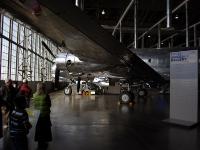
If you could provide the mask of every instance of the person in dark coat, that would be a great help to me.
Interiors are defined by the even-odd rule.
[[[79,93],[80,87],[81,77],[78,77],[77,84],[77,93]]]
[[[6,109],[9,110],[14,109],[14,100],[17,93],[17,92],[16,88],[13,87],[12,80],[10,79],[6,80],[5,81],[5,85],[2,86],[0,90],[0,95],[2,98],[3,102],[2,102],[5,107],[6,105]]]
[[[23,80],[21,85],[19,85],[18,89],[18,93],[24,95],[26,98],[27,106],[28,108],[30,104],[30,100],[32,96],[32,90],[28,84],[28,80],[24,79]]]
[[[12,81],[11,79],[7,79],[6,81],[5,79],[5,85],[3,85],[0,89],[0,96],[2,100],[1,101],[2,110],[3,114],[3,118],[4,128],[7,127],[8,121],[8,116],[9,112],[13,110],[14,108],[14,100],[16,96],[17,92],[16,88],[13,87]]]
[[[0,139],[3,135],[3,128],[2,117],[2,113],[1,109],[2,105],[2,100],[3,102],[1,95],[0,98]]]
[[[51,124],[50,116],[50,112],[51,102],[50,97],[49,95],[45,93],[45,85],[42,83],[38,83],[36,93],[33,94],[33,100],[35,109],[39,110],[40,112],[39,117],[37,121],[35,135],[35,141],[39,142],[38,143],[38,147],[40,148],[44,148],[48,146],[48,142],[52,141]]]

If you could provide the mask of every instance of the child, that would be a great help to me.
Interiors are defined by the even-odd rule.
[[[29,132],[30,127],[31,129],[31,124],[30,124],[28,115],[25,109],[26,107],[26,100],[25,96],[21,95],[19,95],[15,98],[14,102],[15,106],[14,110],[10,113],[9,125],[10,129],[10,136],[13,144],[13,149],[16,150],[28,150],[27,135]]]

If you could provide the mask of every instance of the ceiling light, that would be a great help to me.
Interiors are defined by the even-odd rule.
[[[179,19],[179,16],[177,15],[176,14],[175,19]]]
[[[101,13],[103,15],[105,15],[105,11],[103,9]]]
[[[149,38],[152,36],[148,35],[148,39]]]

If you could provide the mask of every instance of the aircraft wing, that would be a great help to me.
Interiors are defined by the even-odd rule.
[[[162,80],[162,77],[155,71],[145,63],[136,55],[128,49],[118,41],[111,35],[82,12],[79,8],[75,7],[72,1],[66,0],[39,0],[40,3],[39,6],[42,10],[35,16],[33,12],[36,4],[37,6],[38,4],[36,0],[32,0],[26,1],[22,3],[18,1],[10,0],[1,0],[0,4],[1,4],[10,11],[14,13],[17,17],[28,23],[34,27],[40,32],[44,34],[51,39],[57,43],[63,45],[73,54],[79,57],[81,61],[86,61],[94,63],[102,64],[106,64],[107,66],[112,68],[111,72],[130,75],[128,77],[135,78],[139,78],[149,80]],[[117,69],[118,64],[120,66]]]

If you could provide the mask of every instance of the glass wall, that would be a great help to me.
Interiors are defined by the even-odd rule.
[[[24,77],[30,81],[49,81],[53,80],[51,73],[51,69],[53,62],[54,57],[58,53],[58,49],[55,43],[54,43],[43,35],[38,33],[29,26],[28,25],[13,17],[9,13],[0,14],[0,29],[1,33],[0,44],[0,80],[4,80],[10,78],[16,81],[21,81]],[[54,56],[42,46],[43,41],[50,49],[54,55]]]

